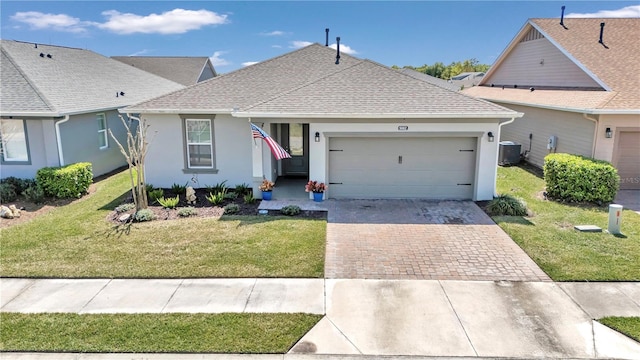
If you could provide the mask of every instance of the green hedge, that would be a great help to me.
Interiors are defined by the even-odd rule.
[[[36,180],[38,184],[42,187],[46,195],[58,198],[79,198],[88,192],[88,189],[93,180],[92,167],[90,162],[72,164],[62,167],[50,167],[42,168],[37,171]]]
[[[546,183],[547,196],[553,199],[574,202],[609,203],[613,201],[619,188],[619,177],[616,170],[609,162],[597,160],[576,155],[556,153],[547,155],[544,160],[544,179]]]

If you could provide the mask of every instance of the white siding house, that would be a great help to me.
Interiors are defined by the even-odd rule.
[[[522,115],[509,109],[451,91],[414,78],[376,63],[342,54],[338,65],[335,50],[316,44],[259,63],[164,96],[123,109],[126,113],[140,113],[150,126],[149,131],[157,134],[146,161],[146,179],[155,186],[167,187],[174,183],[194,182],[202,187],[226,181],[230,184],[252,183],[257,197],[257,186],[263,179],[276,180],[280,177],[297,176],[330,184],[326,196],[330,198],[433,198],[486,200],[493,198],[495,191],[497,141],[502,125]],[[261,140],[252,138],[249,122],[259,125],[292,154],[292,159],[276,160]]]

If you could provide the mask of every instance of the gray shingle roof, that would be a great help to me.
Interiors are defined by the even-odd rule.
[[[236,114],[272,116],[308,116],[323,115],[331,117],[350,116],[377,117],[400,115],[432,115],[465,114],[469,117],[476,116],[510,117],[517,116],[516,112],[488,102],[450,91],[404,74],[368,60],[363,60],[341,53],[340,65],[335,64],[335,50],[316,44],[309,46],[269,60],[217,77],[171,94],[129,107],[125,111],[138,112],[217,113],[237,110]]]
[[[460,91],[460,86],[449,82],[446,80],[435,77],[409,68],[404,68],[399,70],[403,74],[410,76],[419,80],[422,80],[437,86],[453,91]]]
[[[183,88],[184,86],[103,56],[88,50],[38,44],[36,49],[35,44],[6,40],[0,40],[2,59],[0,115],[23,115],[60,116],[122,107]],[[125,92],[124,96],[115,97],[118,92]]]
[[[199,81],[201,75],[206,66],[212,66],[208,57],[159,57],[137,56],[114,56],[110,58],[157,75],[181,84],[187,86],[195,84]]]

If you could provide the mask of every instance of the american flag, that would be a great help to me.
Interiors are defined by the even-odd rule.
[[[268,134],[255,124],[251,123],[251,127],[252,133],[253,138],[261,138],[266,142],[277,161],[286,158],[291,158],[290,154],[285,150],[274,140]]]

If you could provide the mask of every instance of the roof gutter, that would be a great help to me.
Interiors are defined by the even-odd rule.
[[[62,120],[56,122],[55,125],[56,138],[58,151],[59,165],[60,166],[65,166],[62,146],[60,127],[60,124],[64,123],[68,121],[70,117],[69,115],[65,115]]]
[[[499,99],[495,98],[483,97],[478,96],[478,98],[493,102],[497,102],[514,105],[518,105],[545,109],[562,111],[571,112],[576,112],[580,113],[597,115],[601,114],[618,115],[640,115],[640,109],[613,109],[575,108],[551,105],[532,103],[530,103],[515,101]]]
[[[593,121],[595,124],[593,137],[592,146],[591,158],[595,158],[595,151],[598,137],[597,136],[598,131],[599,123],[598,119],[589,117],[587,113],[583,113],[583,117],[588,120]]]
[[[370,114],[350,113],[338,114],[316,113],[276,113],[266,112],[262,113],[244,112],[233,112],[231,116],[242,118],[317,118],[328,119],[332,118],[339,119],[374,119],[378,118],[382,119],[395,118],[416,119],[433,118],[464,119],[506,118],[511,117],[513,119],[522,117],[524,113],[515,112],[509,113],[481,113],[471,114],[449,113],[433,113],[429,114],[421,113],[380,113]]]
[[[496,151],[495,162],[496,166],[495,167],[494,187],[493,194],[494,192],[494,197],[498,197],[497,190],[497,179],[498,173],[497,175],[498,167],[498,163],[499,151]],[[502,126],[513,123],[514,122],[516,118],[514,117],[507,121],[499,123],[498,128],[498,135],[497,133],[498,144],[501,134]]]

